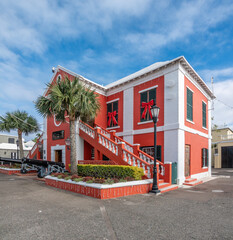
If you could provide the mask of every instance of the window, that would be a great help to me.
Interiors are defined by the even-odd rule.
[[[187,119],[191,121],[193,121],[193,92],[189,89],[187,87]]]
[[[61,80],[61,76],[60,73],[57,77],[57,80],[56,80],[58,84],[59,84]]]
[[[53,140],[64,139],[64,130],[60,130],[62,131],[57,131],[52,133],[52,138]]]
[[[208,149],[204,148],[202,148],[202,167],[208,167]]]
[[[8,143],[14,144],[15,143],[15,139],[13,138],[8,138]]]
[[[17,159],[17,153],[15,152],[11,152],[11,159]]]
[[[206,124],[206,103],[202,102],[202,125],[205,129],[207,125]]]
[[[107,106],[107,127],[113,127],[118,126],[118,101],[116,101],[114,102],[108,103]]]
[[[154,157],[154,147],[150,146],[152,147],[141,147],[141,150],[151,156]],[[161,157],[161,153],[162,147],[159,145],[157,145],[157,160],[161,161],[162,160]]]
[[[139,120],[142,122],[152,120],[152,118],[151,114],[150,109],[152,105],[156,104],[156,88],[140,93],[140,100],[141,98],[140,107],[141,107],[140,112],[141,119]]]

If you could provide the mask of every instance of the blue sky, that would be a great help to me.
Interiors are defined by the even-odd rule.
[[[47,0],[22,0],[18,1],[12,0],[0,0],[0,84],[1,88],[0,101],[0,114],[4,115],[6,111],[12,111],[18,109],[25,110],[37,118],[41,124],[42,119],[35,110],[33,102],[45,89],[45,83],[49,82],[52,76],[51,67],[61,65],[98,83],[105,85],[132,73],[156,62],[170,60],[179,56],[183,55],[204,80],[209,84],[211,76],[215,77],[214,92],[216,96],[214,114],[214,124],[233,126],[233,64],[233,2],[228,0],[222,1],[183,1],[129,0]],[[221,103],[226,103],[229,107]]]

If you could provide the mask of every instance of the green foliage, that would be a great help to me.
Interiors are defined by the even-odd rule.
[[[39,96],[36,101],[35,106],[38,112],[44,117],[56,115],[56,119],[61,121],[65,121],[65,116],[68,115],[71,120],[75,120],[79,117],[84,119],[89,120],[93,119],[100,108],[100,105],[98,99],[98,95],[92,90],[88,87],[81,83],[79,79],[75,78],[72,82],[67,76],[65,79],[55,84],[53,83],[47,84],[48,90],[48,96]]]
[[[81,82],[79,78],[72,79],[72,82],[68,77],[64,77],[66,78],[56,83],[47,84],[48,89],[47,96],[39,96],[36,101],[35,106],[38,112],[44,117],[51,117],[55,116],[57,121],[65,121],[65,117],[68,116],[69,117],[70,127],[71,151],[71,170],[72,174],[75,174],[77,170],[76,167],[76,156],[75,133],[75,128],[71,128],[74,126],[74,121],[80,118],[82,120],[87,121],[92,120],[96,117],[97,112],[100,108],[100,104],[98,98],[98,94],[96,94],[94,90],[91,90],[91,88],[86,86]]]
[[[114,182],[114,180],[109,178],[103,183],[106,184],[113,184]]]
[[[26,111],[22,111],[16,110],[18,111],[9,112],[8,111],[4,117],[0,116],[0,131],[5,131],[10,132],[10,130],[19,130],[26,135],[27,135],[30,133],[36,132],[39,131],[39,125],[36,119],[28,114]]]
[[[70,180],[71,178],[71,176],[68,176],[64,178],[66,180]]]
[[[73,181],[78,182],[83,181],[83,178],[74,178]]]
[[[132,178],[136,180],[141,180],[143,175],[144,175],[143,169],[137,167],[129,166],[109,165],[88,165],[80,164],[77,166],[78,170],[78,174],[81,176],[85,177],[89,176],[97,178],[112,178],[123,179],[128,177]]]
[[[125,179],[121,179],[119,180],[120,184],[122,182],[127,182],[127,180]]]

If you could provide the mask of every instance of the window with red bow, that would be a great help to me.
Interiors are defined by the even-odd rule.
[[[116,102],[108,103],[107,106],[107,127],[113,127],[118,126],[118,101],[114,101]]]
[[[140,93],[141,101],[141,105],[140,103],[141,109],[141,115],[140,113],[141,118],[141,122],[152,120],[152,117],[150,109],[151,109],[152,105],[156,104],[156,88]]]

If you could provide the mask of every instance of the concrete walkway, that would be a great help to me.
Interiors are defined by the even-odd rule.
[[[214,174],[217,178],[192,188],[183,188],[157,196],[150,194],[131,196],[116,199],[106,200],[100,200],[87,197],[62,190],[47,187],[44,182],[38,181],[32,176],[9,176],[0,174],[0,239],[4,240],[59,239],[65,240],[66,239],[120,239],[124,240],[133,239],[224,239],[233,239],[233,171],[229,170],[225,171],[213,169]]]

